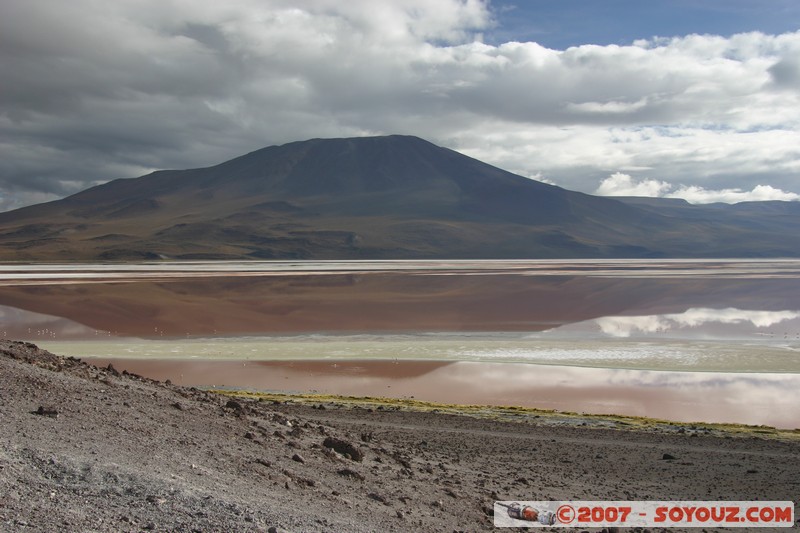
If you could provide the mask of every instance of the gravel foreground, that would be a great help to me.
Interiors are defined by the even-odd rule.
[[[306,404],[235,399],[88,365],[77,359],[59,357],[28,343],[2,340],[0,350],[0,531],[282,531],[286,532],[459,531],[493,530],[492,503],[499,500],[800,500],[800,441],[784,441],[750,436],[711,434],[699,431],[627,430],[560,424],[543,419],[508,422],[442,413],[360,407],[342,403]]]

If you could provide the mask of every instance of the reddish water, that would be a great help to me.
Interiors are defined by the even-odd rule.
[[[91,363],[103,366],[112,363],[117,370],[125,370],[152,378],[189,386],[225,387],[287,392],[310,392],[341,395],[404,398],[446,403],[521,406],[598,414],[618,414],[653,417],[686,422],[700,421],[768,425],[786,429],[800,428],[800,374],[752,374],[623,370],[506,363],[407,361],[240,361],[112,359],[89,359]]]

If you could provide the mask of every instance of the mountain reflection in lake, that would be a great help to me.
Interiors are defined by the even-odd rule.
[[[509,363],[418,361],[240,361],[117,359],[95,359],[95,363],[103,367],[110,363],[115,367],[160,380],[168,379],[177,384],[214,387],[225,387],[352,396],[406,398],[450,404],[521,406],[564,411],[642,416],[685,422],[708,422],[768,425],[785,429],[800,428],[800,374],[758,374],[691,372],[671,372],[594,368],[585,368]]]
[[[325,332],[329,333],[499,331],[533,332],[604,317],[685,313],[690,308],[793,311],[800,305],[800,261],[617,261],[427,261],[338,262],[166,263],[134,265],[5,265],[0,268],[0,306],[4,306],[4,329],[9,336],[33,338],[41,328],[19,316],[12,322],[10,308],[35,313],[30,320],[39,323],[52,316],[46,334],[80,336],[75,324],[86,326],[89,338],[97,332],[119,337],[166,338]],[[68,320],[60,329],[56,319]]]
[[[505,364],[508,371],[521,362],[611,368],[741,372],[800,373],[800,262],[744,260],[686,261],[682,260],[514,261],[233,262],[65,265],[0,265],[0,332],[4,337],[32,340],[58,353],[90,357],[191,360],[194,366],[207,359],[312,361],[316,359],[418,361],[478,361]],[[472,373],[476,383],[464,389],[480,399],[480,387],[491,389],[495,380]],[[532,376],[525,386],[555,398],[564,387],[545,387]],[[577,388],[589,394],[602,394],[583,374],[573,374]],[[295,375],[298,391],[312,385]]]

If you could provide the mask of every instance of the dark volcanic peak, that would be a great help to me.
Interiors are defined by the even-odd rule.
[[[519,176],[413,136],[317,139],[264,148],[209,168],[155,172],[139,178],[115,180],[61,200],[0,214],[0,259],[26,260],[114,259],[159,257],[180,258],[454,258],[798,256],[800,249],[798,211],[781,205],[748,205],[732,210],[711,208],[699,209],[684,203],[601,198],[574,192]]]
[[[474,189],[484,180],[491,178],[495,181],[494,185],[509,185],[524,179],[453,151],[438,147],[417,137],[403,136],[318,140],[285,145],[273,152],[276,156],[296,161],[286,176],[286,187],[297,195],[309,195],[321,193],[367,192],[402,189],[440,188],[454,193]]]
[[[445,148],[439,147],[418,137],[394,135],[391,136],[326,139],[314,139],[261,149],[213,167],[192,171],[203,185],[214,185],[258,182],[261,187],[290,196],[314,196],[324,194],[366,193],[401,189],[442,188],[454,192],[472,189],[488,178],[507,184],[524,182],[531,186],[531,181]],[[547,189],[552,187],[536,181],[536,186]]]
[[[528,222],[556,221],[570,215],[563,198],[566,191],[510,173],[451,150],[439,147],[416,136],[394,136],[333,139],[315,139],[264,148],[212,167],[172,171],[159,171],[139,178],[113,181],[47,205],[46,212],[56,210],[78,217],[144,215],[155,206],[170,205],[169,197],[179,196],[197,207],[222,201],[261,199],[261,204],[283,201],[323,205],[341,214],[420,214],[436,216],[442,213],[477,215]],[[41,215],[39,206],[17,211],[17,216]],[[184,210],[172,202],[172,209]]]

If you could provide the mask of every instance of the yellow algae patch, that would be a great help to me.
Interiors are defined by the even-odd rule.
[[[355,407],[391,410],[401,410],[459,415],[503,421],[552,424],[593,428],[647,431],[681,434],[688,436],[711,435],[726,437],[745,437],[785,440],[800,440],[800,429],[779,429],[765,425],[756,426],[728,423],[683,422],[635,416],[604,414],[590,414],[515,406],[466,405],[439,403],[406,398],[342,396],[326,394],[261,392],[258,391],[209,389],[216,394],[263,401],[286,403],[313,404],[325,403],[345,407]]]

